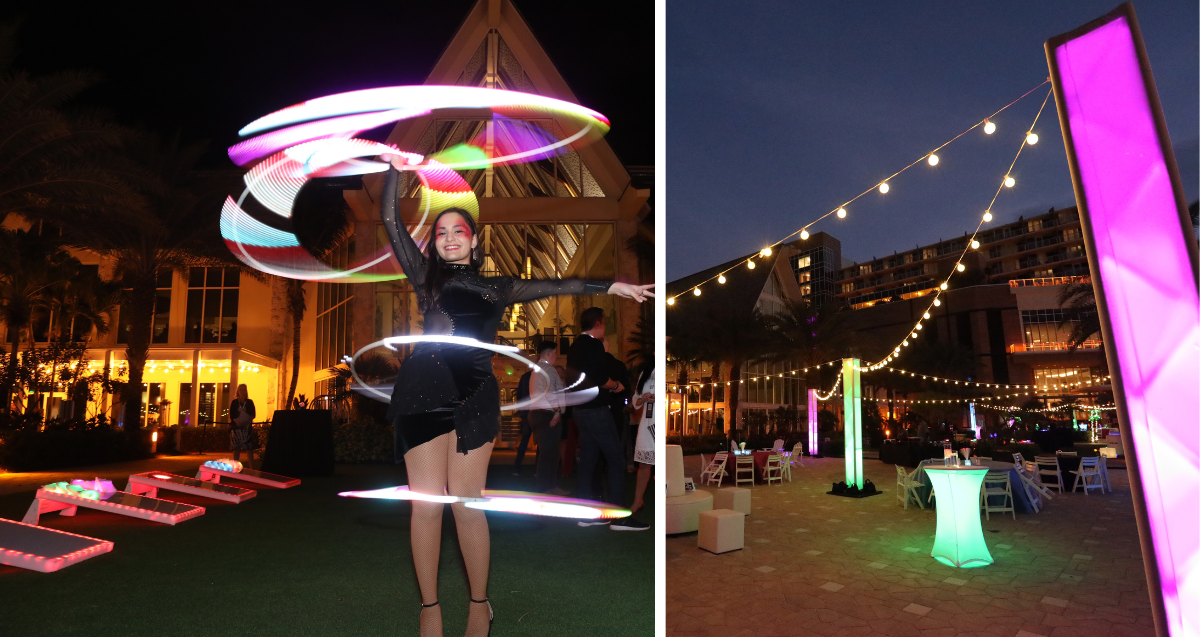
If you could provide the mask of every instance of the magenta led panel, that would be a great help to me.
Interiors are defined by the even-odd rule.
[[[49,573],[83,560],[112,551],[114,544],[108,541],[4,519],[0,519],[0,564]]]
[[[1170,143],[1157,127],[1162,118],[1139,58],[1140,36],[1135,40],[1133,8],[1123,4],[1108,23],[1048,41],[1047,50],[1052,72],[1057,72],[1056,92],[1085,230],[1090,236],[1089,255],[1110,351],[1116,397],[1124,431],[1131,435],[1145,512],[1143,542],[1147,527],[1153,543],[1153,564],[1148,564],[1152,587],[1156,573],[1162,600],[1155,599],[1160,624],[1176,636],[1200,634],[1200,562],[1198,556],[1200,541],[1200,413],[1200,315],[1191,228],[1183,229],[1182,200],[1163,150]]]

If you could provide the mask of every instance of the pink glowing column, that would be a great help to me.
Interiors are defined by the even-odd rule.
[[[809,452],[810,456],[817,456],[819,452],[818,411],[818,403],[816,390],[810,389],[807,391],[808,397],[808,419],[809,441]]]
[[[1162,112],[1132,5],[1127,3],[1103,18],[1045,43],[1093,280],[1126,452],[1149,589],[1159,636],[1200,635],[1200,605],[1183,601],[1200,599],[1200,413],[1196,394],[1200,383],[1200,307],[1197,290],[1197,250]]]

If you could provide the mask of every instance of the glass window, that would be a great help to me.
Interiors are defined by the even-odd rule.
[[[232,268],[191,268],[189,275],[189,288],[187,297],[185,343],[236,343],[239,297],[238,286],[240,279],[237,269]]]

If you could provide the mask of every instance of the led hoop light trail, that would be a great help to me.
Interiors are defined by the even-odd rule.
[[[295,198],[310,178],[376,173],[388,170],[388,163],[362,159],[388,153],[404,158],[403,170],[414,172],[421,185],[422,218],[412,233],[420,246],[425,240],[427,218],[451,207],[464,208],[478,222],[478,201],[471,187],[455,170],[476,169],[549,158],[598,139],[609,130],[609,121],[599,113],[565,101],[520,92],[460,86],[398,86],[350,92],[315,99],[269,114],[240,130],[242,136],[255,136],[227,149],[236,164],[250,167],[244,178],[246,187],[237,200],[228,196],[222,209],[221,232],[230,250],[241,261],[264,272],[295,279],[369,282],[399,279],[404,277],[388,246],[345,270],[331,269],[310,255],[292,232],[275,228],[247,214],[242,207],[248,195],[282,218],[291,219]],[[353,137],[362,131],[451,109],[483,112],[489,125],[472,139],[425,157],[389,145]],[[522,118],[550,119],[569,130],[562,138]]]
[[[530,368],[531,372],[549,377],[542,368],[520,355],[520,349],[516,347],[492,344],[465,337],[446,335],[413,335],[391,337],[369,344],[357,351],[353,357],[348,356],[343,358],[356,382],[365,392],[384,402],[390,402],[390,395],[365,383],[357,373],[355,367],[356,360],[370,350],[382,346],[395,351],[395,345],[422,343],[434,343],[479,348],[511,358]],[[583,373],[577,381],[557,395],[557,400],[563,403],[588,402],[598,394],[598,389],[591,388],[570,394],[570,401],[566,398],[565,393],[582,383],[586,377]],[[539,395],[525,400],[501,406],[502,412],[525,408],[543,397]]]
[[[425,494],[410,491],[406,485],[366,491],[351,491],[339,493],[343,497],[434,502],[439,503],[461,503],[467,507],[481,510],[577,519],[616,519],[631,516],[631,511],[601,502],[549,496],[535,493],[484,490],[481,497],[463,497],[447,495]]]

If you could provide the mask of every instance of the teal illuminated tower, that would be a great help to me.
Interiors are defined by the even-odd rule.
[[[846,475],[846,486],[862,489],[864,484],[862,446],[860,359],[853,358],[843,359],[842,372],[842,379],[844,402],[844,428]]]

